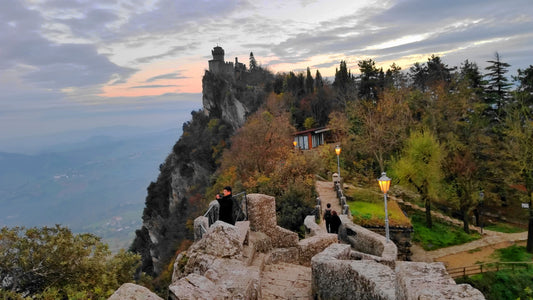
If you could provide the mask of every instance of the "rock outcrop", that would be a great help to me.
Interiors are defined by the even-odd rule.
[[[125,283],[110,296],[107,300],[122,300],[126,299],[133,300],[164,300],[155,294],[145,287],[130,283]]]
[[[275,210],[275,201],[274,197],[258,194],[247,195],[248,211],[248,221],[238,222],[234,226],[220,221],[215,222],[200,239],[193,244],[187,251],[179,254],[176,260],[170,289],[171,299],[194,299],[198,298],[213,299],[224,299],[228,297],[232,299],[262,299],[261,275],[265,265],[281,263],[289,263],[309,266],[312,257],[332,244],[337,243],[337,236],[333,234],[323,234],[299,241],[297,234],[277,226]],[[195,222],[195,224],[202,224],[205,222]],[[205,219],[205,217],[200,217],[196,220]]]
[[[198,203],[210,182],[210,177],[216,170],[216,161],[221,152],[214,153],[214,149],[224,144],[229,144],[229,139],[237,129],[243,125],[248,115],[254,112],[265,102],[266,94],[264,87],[272,75],[266,71],[259,69],[254,72],[244,72],[238,77],[226,74],[215,74],[207,70],[202,80],[203,90],[202,98],[204,107],[202,112],[193,112],[192,121],[185,124],[183,134],[174,146],[172,151],[161,166],[157,181],[150,184],[142,218],[143,222],[142,228],[136,231],[136,237],[130,249],[142,255],[142,270],[151,275],[157,276],[170,261],[181,240],[193,238],[193,234],[187,229],[186,223],[188,219],[193,219],[200,213],[192,203]]]

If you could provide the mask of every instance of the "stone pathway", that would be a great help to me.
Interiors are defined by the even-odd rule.
[[[333,186],[333,182],[329,181],[317,181],[315,186],[321,200],[322,208],[321,217],[321,221],[319,225],[325,230],[325,223],[323,220],[323,213],[326,207],[327,203],[330,203],[332,210],[335,210],[339,215],[342,211]]]
[[[310,267],[285,263],[266,265],[262,273],[261,283],[262,299],[312,299],[312,276]],[[332,210],[341,211],[339,203],[331,181],[316,181],[316,188],[322,203],[322,208],[325,209],[327,203],[331,203]],[[319,225],[325,230],[325,223],[322,219]]]
[[[262,273],[261,285],[262,295],[262,299],[312,299],[311,274],[311,268],[299,265],[280,263],[279,264],[267,265]]]

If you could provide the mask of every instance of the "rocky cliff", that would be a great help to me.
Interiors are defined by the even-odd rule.
[[[142,228],[136,231],[136,237],[130,249],[142,255],[142,271],[152,275],[158,275],[169,262],[182,241],[193,238],[192,227],[188,226],[194,218],[203,213],[209,201],[203,197],[212,175],[217,169],[216,161],[221,154],[220,148],[229,145],[229,138],[245,121],[247,116],[257,110],[266,98],[265,86],[270,85],[264,81],[273,76],[260,69],[261,74],[244,73],[237,81],[234,76],[216,74],[206,71],[202,81],[204,110],[192,113],[192,120],[183,125],[183,134],[174,146],[164,163],[160,165],[160,174],[155,182],[150,183],[142,218],[143,222]]]

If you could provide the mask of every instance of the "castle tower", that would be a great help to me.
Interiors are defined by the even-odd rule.
[[[209,65],[209,71],[215,74],[222,74],[233,75],[233,69],[234,67],[232,62],[225,62],[224,59],[225,52],[223,48],[217,45],[217,46],[213,48],[212,53],[213,59],[208,61]]]
[[[213,60],[220,61],[224,61],[224,57],[225,53],[223,48],[217,45],[212,51]]]

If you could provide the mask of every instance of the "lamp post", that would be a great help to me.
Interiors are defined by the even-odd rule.
[[[341,148],[338,144],[335,148],[335,152],[337,156],[338,169],[338,173],[339,179],[339,181],[341,177],[340,174],[340,164],[339,157],[341,152]]]
[[[385,226],[387,244],[389,241],[389,225],[388,220],[387,199],[387,193],[389,189],[390,185],[391,179],[386,176],[386,172],[382,172],[381,176],[378,180],[379,185],[381,190],[384,194],[384,199],[385,219]]]
[[[296,151],[297,144],[297,141],[295,140],[294,139],[293,144]]]

